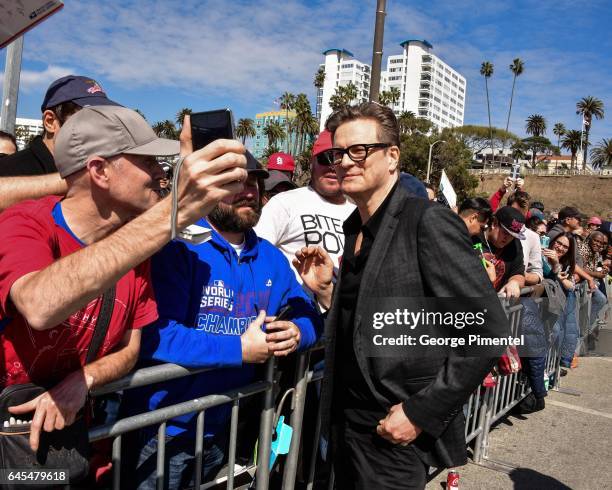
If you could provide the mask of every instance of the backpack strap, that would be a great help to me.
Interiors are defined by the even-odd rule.
[[[116,291],[116,289],[114,285],[103,294],[102,301],[102,305],[97,320],[92,338],[87,353],[85,364],[89,364],[95,360],[101,348],[109,326],[114,307]]]

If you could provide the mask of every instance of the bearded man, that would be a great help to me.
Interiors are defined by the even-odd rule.
[[[255,363],[261,363],[273,356],[285,356],[296,350],[306,349],[315,343],[322,328],[322,323],[311,300],[304,293],[284,255],[267,241],[258,237],[252,229],[261,214],[261,193],[267,173],[247,151],[247,178],[243,191],[219,203],[207,217],[196,224],[212,229],[212,238],[207,242],[197,245],[171,242],[152,259],[152,279],[160,317],[143,338],[140,356],[142,362],[170,362],[193,368],[222,368],[141,389],[127,391],[124,406],[129,414],[142,413],[214,393],[220,393],[251,383],[255,375]],[[168,421],[166,435],[167,480],[163,488],[184,488],[193,484],[196,414],[192,413]],[[203,481],[213,476],[226,459],[226,447],[229,430],[230,405],[206,410],[204,436]],[[136,471],[138,488],[156,488],[157,425],[141,430]],[[289,321],[274,321],[274,316],[287,303],[293,307]]]

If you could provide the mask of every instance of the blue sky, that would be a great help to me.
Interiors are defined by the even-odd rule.
[[[314,100],[313,76],[323,58],[320,52],[331,47],[345,47],[361,60],[370,63],[376,1],[250,0],[141,0],[102,2],[66,0],[64,9],[26,35],[18,114],[22,117],[39,117],[43,93],[51,81],[70,72],[95,77],[115,101],[142,110],[150,122],[173,117],[181,107],[203,110],[231,106],[237,119],[275,108],[272,101],[285,91],[304,92]],[[493,125],[504,127],[512,81],[508,66],[516,56],[525,61],[525,73],[518,79],[510,129],[523,136],[525,117],[536,112],[546,116],[550,140],[554,123],[562,122],[569,128],[580,129],[580,118],[575,115],[575,104],[580,98],[591,94],[603,100],[608,117],[593,124],[591,142],[612,137],[612,37],[610,33],[612,10],[608,0],[532,0],[498,1],[466,0],[387,0],[384,56],[401,53],[400,42],[406,39],[426,39],[433,44],[435,53],[466,76],[468,83],[465,124],[487,123],[484,83],[479,71],[481,61],[490,60],[496,68],[490,83]],[[0,69],[4,70],[5,56],[1,54]]]

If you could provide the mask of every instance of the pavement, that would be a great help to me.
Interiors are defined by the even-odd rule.
[[[589,490],[612,489],[612,328],[609,324],[600,333],[595,352],[592,356],[579,358],[579,365],[561,379],[561,392],[551,391],[546,399],[546,410],[524,416],[509,416],[501,420],[493,429],[490,435],[489,461],[504,463],[505,472],[470,463],[457,469],[460,475],[460,490],[483,489],[532,489],[536,490],[561,489]],[[445,487],[447,472],[443,471],[427,485],[426,490],[438,490]],[[563,393],[566,388],[576,394]]]

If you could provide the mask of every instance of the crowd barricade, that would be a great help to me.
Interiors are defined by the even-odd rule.
[[[158,488],[163,488],[165,475],[164,470],[166,424],[171,418],[190,413],[198,414],[194,441],[195,455],[195,488],[204,489],[223,485],[229,489],[234,488],[234,479],[246,473],[255,480],[249,488],[264,490],[269,486],[271,448],[278,416],[275,412],[275,400],[278,394],[277,371],[275,360],[271,358],[266,364],[263,379],[237,389],[218,394],[210,395],[140,414],[120,419],[105,425],[94,427],[89,431],[90,442],[112,438],[112,489],[121,489],[121,454],[122,438],[126,433],[158,424],[158,441],[157,466]],[[321,343],[312,350],[294,355],[296,365],[294,382],[283,398],[291,397],[288,420],[293,430],[289,451],[282,460],[282,490],[294,489],[299,469],[301,484],[312,490],[318,461],[326,458],[326,442],[320,436],[319,390],[307,388],[310,383],[319,383],[323,377],[322,369],[310,366],[310,353],[321,348]],[[505,376],[495,375],[495,386],[479,387],[470,397],[464,407],[466,419],[466,442],[473,444],[473,462],[486,465],[490,443],[488,435],[494,425],[531,392],[524,373],[519,372]],[[228,453],[228,475],[213,482],[202,484],[200,477],[202,465],[205,410],[223,404],[231,404]],[[259,437],[257,445],[257,459],[235,474],[232,470],[235,466],[240,401],[256,395],[263,395],[263,404],[259,419]],[[191,375],[205,371],[184,368],[173,364],[163,364],[138,370],[123,378],[94,391],[93,395],[98,396]],[[551,380],[550,389],[558,389],[560,380],[558,345],[552,345],[547,349],[546,374]],[[501,300],[509,319],[513,336],[518,334],[523,306],[519,303],[509,304],[505,299]],[[313,399],[309,412],[318,414],[311,433],[302,433],[307,391]],[[589,292],[581,291],[580,308],[588,311]],[[588,319],[583,314],[580,325],[581,331]],[[533,290],[527,287],[521,293],[528,294]],[[309,453],[304,455],[304,448],[308,448]]]

